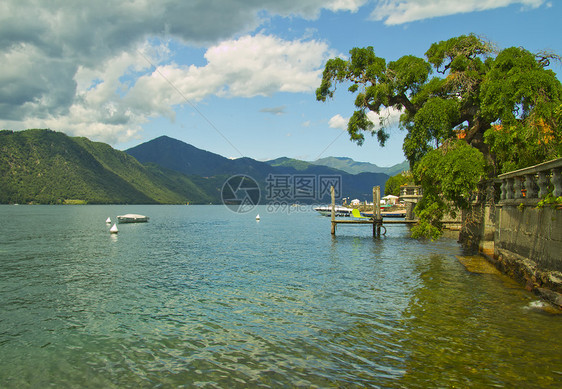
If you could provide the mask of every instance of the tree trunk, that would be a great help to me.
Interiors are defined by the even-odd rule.
[[[489,172],[489,177],[491,178],[497,176],[497,169],[495,157],[491,151],[490,146],[484,142],[484,133],[487,129],[492,128],[490,124],[481,120],[480,118],[476,118],[475,122],[468,128],[466,138],[467,143],[481,152],[484,156],[486,163],[492,168]]]

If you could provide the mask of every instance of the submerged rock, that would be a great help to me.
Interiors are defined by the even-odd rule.
[[[481,274],[488,274],[501,275],[501,273],[496,267],[483,257],[479,255],[472,256],[456,256],[460,263],[464,265],[469,272]]]

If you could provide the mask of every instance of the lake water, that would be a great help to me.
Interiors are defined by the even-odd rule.
[[[386,236],[374,240],[368,227],[339,226],[336,238],[330,235],[330,220],[311,211],[268,213],[264,206],[246,215],[234,214],[223,206],[0,206],[0,388],[90,387],[95,388],[150,387],[382,387],[405,388],[446,387],[562,387],[562,316],[542,311],[540,300],[503,276],[469,272],[457,257],[466,255],[453,238],[424,243],[409,239],[408,226],[389,226]],[[149,224],[119,224],[119,235],[111,235],[104,219],[126,213],[141,213],[151,217]],[[259,211],[261,222],[254,220]]]

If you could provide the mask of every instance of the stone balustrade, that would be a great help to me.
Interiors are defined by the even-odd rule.
[[[501,189],[500,202],[508,202],[512,200],[518,201],[523,199],[530,200],[537,200],[545,197],[549,192],[549,186],[552,185],[554,197],[562,196],[562,157],[530,167],[507,173],[497,176],[501,183]]]
[[[422,197],[422,190],[421,186],[411,185],[402,185],[400,188],[400,199],[417,199]]]
[[[422,190],[421,186],[413,185],[401,185],[400,190],[399,202],[406,202],[406,220],[413,220],[416,218],[414,212],[414,208],[417,203],[422,197]]]

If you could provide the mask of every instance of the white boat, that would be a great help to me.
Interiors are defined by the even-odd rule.
[[[341,206],[335,206],[335,216],[341,217],[342,216],[350,216],[352,212],[352,209],[350,208],[345,207]],[[318,206],[313,208],[313,209],[321,214],[321,215],[326,216],[331,216],[331,212],[332,208],[331,206]]]
[[[117,219],[119,223],[133,223],[148,222],[149,218],[149,217],[143,215],[135,214],[127,214],[123,215],[117,216]]]

